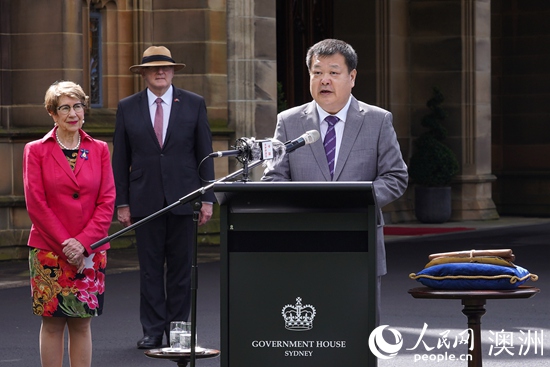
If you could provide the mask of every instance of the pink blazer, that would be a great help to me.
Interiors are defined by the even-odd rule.
[[[81,143],[74,172],[70,167],[66,158],[55,139],[55,127],[41,139],[25,144],[23,160],[23,177],[26,205],[32,224],[28,242],[28,246],[52,251],[65,258],[61,243],[68,238],[75,238],[83,244],[89,254],[108,249],[108,242],[93,251],[89,246],[107,236],[113,217],[115,197],[115,190],[108,146],[105,142],[94,139],[80,129]]]

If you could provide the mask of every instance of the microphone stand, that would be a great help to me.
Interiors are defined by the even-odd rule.
[[[197,201],[194,203],[193,214],[193,239],[194,237],[193,246],[191,276],[191,326],[190,363],[191,367],[195,367],[196,355],[195,347],[196,347],[196,307],[197,302],[198,276],[197,256],[198,252],[198,246],[197,242],[198,232],[198,225],[200,210],[202,206],[201,202]]]
[[[247,182],[249,180],[248,175],[249,170],[260,164],[264,160],[257,160],[248,164],[248,160],[243,160],[244,167],[231,174],[230,174],[192,192],[166,207],[119,231],[98,241],[90,246],[92,250],[119,237],[123,234],[136,228],[162,215],[176,207],[183,204],[188,203],[200,197],[207,191],[213,188],[216,183],[223,182],[243,174],[243,181]],[[192,259],[191,286],[191,350],[190,357],[191,367],[195,367],[196,353],[195,349],[196,345],[196,309],[198,284],[197,269],[197,250],[198,220],[200,211],[202,204],[197,201],[194,205],[193,210],[194,232],[194,239]]]
[[[178,206],[192,201],[203,195],[207,191],[213,188],[216,183],[223,182],[241,175],[245,171],[244,167],[232,173],[192,192],[164,208],[117,232],[102,239],[91,245],[92,250],[110,241],[119,237],[123,234],[132,230],[162,215]],[[246,178],[243,174],[243,181],[248,181],[248,170],[254,168],[264,160],[256,160],[247,165],[246,165]]]

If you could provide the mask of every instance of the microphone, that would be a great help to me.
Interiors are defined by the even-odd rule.
[[[237,156],[243,153],[243,151],[241,150],[228,150],[226,151],[219,151],[211,153],[210,153],[208,157],[213,158],[229,156]]]
[[[278,145],[274,145],[274,151],[276,151],[272,160],[264,162],[263,166],[271,170],[275,168],[282,161],[285,154],[290,153],[295,150],[305,145],[311,144],[317,141],[320,137],[320,133],[316,130],[310,130],[305,133],[299,137],[293,140],[291,140],[283,144],[278,141],[277,139],[272,139],[278,143]]]
[[[208,157],[213,158],[231,156],[236,156],[238,160],[242,163],[246,161],[263,160],[267,160],[272,159],[279,154],[280,149],[278,147],[283,145],[275,139],[257,140],[253,137],[249,138],[244,137],[237,140],[234,150],[220,151],[214,152],[209,154]]]
[[[320,137],[320,133],[316,130],[310,130],[299,137],[283,144],[275,138],[262,140],[257,140],[253,137],[249,138],[244,137],[237,140],[233,150],[221,151],[210,153],[207,157],[212,158],[232,156],[236,156],[238,161],[242,163],[249,161],[260,160],[270,160],[272,165],[277,165],[282,159],[286,153],[289,153],[303,146],[316,142]]]
[[[293,140],[289,141],[285,143],[285,153],[289,153],[304,145],[308,145],[317,141],[320,137],[320,133],[316,130],[310,130],[305,133],[299,137]]]

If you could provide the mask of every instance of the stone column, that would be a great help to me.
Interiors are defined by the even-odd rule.
[[[461,170],[453,187],[453,220],[497,219],[498,215],[496,208],[491,196],[491,185],[496,178],[491,172],[491,44],[490,25],[491,19],[490,0],[462,0],[461,5],[462,53],[461,98],[462,143]]]
[[[408,87],[409,83],[409,58],[407,54],[408,44],[408,2],[404,0],[378,0],[376,6],[376,105],[386,109],[393,114],[393,123],[404,158],[410,147],[410,113],[409,104],[411,91]],[[383,208],[383,214],[386,223],[406,222],[414,219],[412,201],[409,193],[413,190],[408,190],[402,197]]]
[[[235,138],[246,137],[254,137],[261,138],[272,137],[276,122],[277,105],[276,40],[276,11],[275,2],[267,0],[227,0],[228,52],[227,58],[228,100],[229,117],[228,128],[235,130]],[[260,167],[252,174],[256,176],[261,175]],[[235,163],[230,172],[241,167]]]

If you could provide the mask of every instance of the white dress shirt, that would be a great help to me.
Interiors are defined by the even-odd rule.
[[[345,106],[334,116],[338,117],[340,121],[336,124],[334,126],[335,133],[336,137],[335,158],[335,162],[334,167],[336,168],[337,165],[338,155],[342,139],[347,115],[351,101],[351,94],[349,99]],[[316,105],[319,117],[321,138],[323,142],[328,128],[328,124],[325,120],[326,117],[330,115],[317,104]]]
[[[164,144],[164,142],[166,135],[173,97],[173,89],[171,85],[163,96],[161,96],[162,101],[161,105],[163,109],[163,123],[162,140]],[[154,94],[147,88],[147,93],[149,106],[149,110],[152,124],[154,125],[155,115],[157,106],[156,105],[156,100],[158,97]]]

